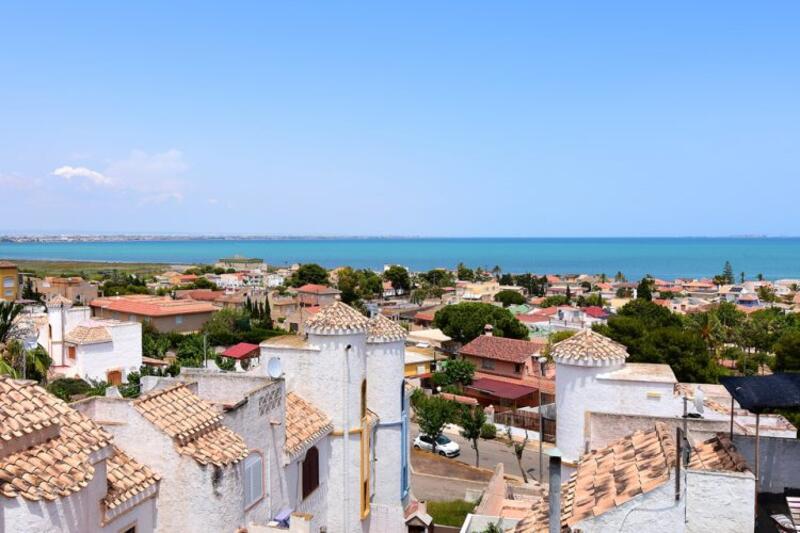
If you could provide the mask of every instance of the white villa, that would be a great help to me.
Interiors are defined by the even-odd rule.
[[[306,324],[306,336],[289,335],[265,340],[260,347],[262,364],[243,373],[184,368],[177,378],[142,376],[142,395],[135,399],[110,396],[86,398],[66,407],[87,428],[95,428],[131,466],[126,471],[138,484],[152,478],[152,483],[124,494],[125,508],[150,505],[148,519],[132,513],[123,528],[103,529],[108,521],[86,509],[64,514],[62,522],[48,522],[55,514],[44,514],[23,505],[16,514],[0,515],[14,519],[11,531],[111,531],[115,532],[244,531],[259,533],[374,532],[426,531],[431,519],[409,495],[408,396],[404,381],[405,330],[381,315],[371,320],[339,301],[317,312]],[[28,488],[27,476],[13,464],[3,473],[4,446],[0,440],[0,494],[16,498],[14,490]],[[92,451],[68,464],[100,473]],[[103,499],[98,487],[88,498]],[[39,524],[37,528],[16,527],[30,523]],[[50,438],[53,430],[48,429],[40,436]],[[130,468],[147,473],[131,475]]]

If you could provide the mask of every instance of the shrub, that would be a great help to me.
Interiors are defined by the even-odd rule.
[[[476,504],[462,500],[454,500],[452,501],[429,501],[427,504],[427,511],[433,519],[434,523],[438,525],[461,526],[466,518],[466,516],[474,510]]]
[[[481,438],[486,439],[492,439],[496,438],[497,431],[496,426],[492,423],[486,422],[481,428]]]

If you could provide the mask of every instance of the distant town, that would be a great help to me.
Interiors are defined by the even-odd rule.
[[[203,265],[123,265],[111,263],[0,262],[3,287],[0,323],[0,404],[13,422],[9,450],[0,484],[4,497],[38,502],[52,511],[33,518],[23,505],[6,514],[13,523],[47,523],[73,501],[100,495],[101,506],[74,518],[77,530],[118,530],[133,519],[138,531],[362,531],[607,531],[628,524],[642,531],[655,521],[668,531],[750,530],[758,513],[771,512],[785,521],[799,520],[791,491],[800,488],[799,408],[791,400],[800,366],[800,279],[749,278],[726,262],[712,279],[627,279],[624,274],[508,273],[463,265],[420,272],[388,263],[380,271],[308,264],[271,266],[261,258],[234,256]],[[68,461],[58,450],[74,447],[69,477],[53,478]],[[709,483],[721,494],[736,495],[740,505],[708,496]],[[760,396],[765,387],[784,402]],[[212,500],[227,513],[205,509]],[[177,500],[193,513],[178,512]]]

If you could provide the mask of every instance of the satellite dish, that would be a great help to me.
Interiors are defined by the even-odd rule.
[[[695,390],[694,399],[694,404],[696,409],[698,413],[702,414],[704,411],[704,394],[701,388],[699,387]]]
[[[280,359],[276,357],[273,357],[269,359],[267,366],[268,373],[271,378],[276,379],[280,378],[283,374],[282,368],[282,364]]]

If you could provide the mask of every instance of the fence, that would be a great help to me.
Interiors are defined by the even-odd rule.
[[[511,426],[528,430],[539,432],[539,414],[530,412],[517,410],[515,411],[507,411],[494,414],[494,418],[496,423],[508,426]],[[555,443],[556,425],[556,421],[548,418],[543,418],[543,441]]]

